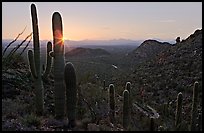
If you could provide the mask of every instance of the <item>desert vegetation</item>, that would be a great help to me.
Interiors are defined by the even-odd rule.
[[[26,37],[23,41],[6,55],[7,50],[18,38],[23,32],[21,33],[4,49],[2,57],[2,93],[2,130],[5,131],[202,131],[202,66],[202,30],[197,30],[190,36],[186,40],[180,41],[180,38],[176,38],[176,44],[162,43],[151,40],[144,41],[142,45],[123,57],[98,49],[93,50],[80,48],[74,50],[78,52],[65,53],[63,37],[63,16],[58,12],[52,13],[52,22],[53,42],[47,42],[45,57],[42,56],[41,46],[39,38],[39,32],[37,10],[35,4],[31,4],[32,29],[32,33]],[[30,39],[20,53],[15,53],[18,49],[29,37]],[[31,40],[33,38],[33,49],[26,50]],[[27,58],[22,57],[24,52],[27,52]]]

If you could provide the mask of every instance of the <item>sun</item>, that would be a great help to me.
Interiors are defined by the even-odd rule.
[[[62,37],[62,42],[63,42],[68,39],[66,37]]]

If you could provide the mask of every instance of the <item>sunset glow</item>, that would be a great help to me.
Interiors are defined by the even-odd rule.
[[[39,27],[39,38],[42,40],[51,40],[53,39],[51,18],[53,13],[57,11],[61,14],[63,22],[63,34],[67,37],[61,40],[67,39],[72,40],[83,40],[87,39],[92,40],[106,40],[123,38],[136,40],[154,38],[158,38],[166,40],[171,39],[175,39],[178,35],[182,39],[188,37],[194,30],[202,28],[202,3],[200,2],[137,2],[102,2],[104,3],[96,2],[61,2],[57,3],[47,2],[35,2],[37,10]],[[30,8],[31,2],[2,2],[2,35],[3,39],[14,39],[27,25],[27,27],[24,33],[19,39],[23,39],[32,31],[31,24],[31,17]]]

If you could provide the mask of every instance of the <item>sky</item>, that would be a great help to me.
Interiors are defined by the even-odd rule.
[[[121,39],[142,40],[158,38],[164,40],[173,40],[180,36],[182,40],[186,38],[197,29],[202,29],[202,2],[34,2],[37,8],[38,21],[39,27],[39,36],[40,40],[53,40],[52,31],[52,14],[57,11],[61,14],[62,18],[64,39],[73,40],[102,40]],[[18,39],[24,39],[28,34],[32,32],[31,10],[30,7],[33,2],[2,2],[2,39],[14,39],[26,27],[25,32]]]

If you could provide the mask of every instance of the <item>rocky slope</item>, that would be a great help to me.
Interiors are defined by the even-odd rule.
[[[126,81],[130,81],[132,83],[133,91],[135,97],[135,101],[142,101],[142,97],[140,95],[141,90],[143,90],[144,98],[143,96],[145,102],[154,107],[159,111],[164,103],[168,103],[171,104],[172,108],[171,112],[173,121],[174,116],[177,94],[182,91],[184,97],[183,104],[183,113],[185,117],[183,119],[185,123],[184,125],[188,125],[190,122],[190,113],[192,103],[193,89],[193,85],[196,80],[200,84],[198,85],[199,89],[199,105],[198,109],[201,113],[202,103],[202,28],[201,30],[197,30],[192,34],[184,40],[172,46],[161,52],[152,59],[139,64],[134,65],[133,73],[126,77]],[[187,127],[184,128],[188,129]]]
[[[134,65],[138,63],[141,63],[145,61],[153,58],[158,54],[163,51],[164,51],[172,46],[170,43],[166,42],[160,42],[156,40],[147,40],[145,41],[141,44],[141,45],[131,52],[129,53],[128,54],[126,57],[128,59],[129,63],[134,64]]]

